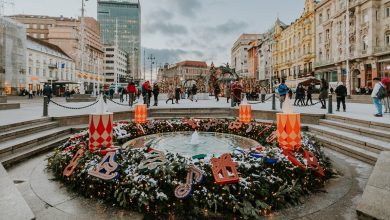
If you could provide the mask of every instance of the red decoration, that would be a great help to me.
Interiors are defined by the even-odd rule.
[[[305,150],[304,151],[304,157],[307,161],[307,166],[309,169],[313,169],[316,170],[317,174],[322,177],[325,176],[323,168],[322,168],[318,162],[318,160],[315,156],[313,152]]]
[[[231,155],[227,153],[222,155],[217,159],[218,158],[212,158],[211,160],[212,166],[212,170],[216,185],[217,184],[226,184],[235,183],[239,182],[239,177],[237,172],[236,167],[238,163],[232,161]]]
[[[76,153],[66,168],[64,169],[63,174],[63,175],[68,177],[72,175],[76,167],[77,167],[78,161],[82,155],[83,155],[86,150],[85,148],[80,148]]]
[[[299,150],[299,149],[301,145],[301,131],[300,114],[298,113],[287,114],[283,113],[278,113],[277,116],[277,130],[279,146],[283,148],[286,148],[292,150]]]
[[[89,131],[89,149],[92,153],[93,152],[97,149],[101,148],[104,146],[108,148],[112,147],[113,145],[113,141],[112,137],[113,133],[113,114],[111,113],[107,113],[102,115],[100,114],[91,114],[90,116]]]
[[[188,124],[188,125],[192,127],[192,129],[196,129],[198,126],[199,125],[192,120],[185,118],[182,119],[183,122]]]
[[[266,142],[269,143],[270,143],[274,142],[277,138],[277,132],[276,131],[272,132],[266,139]]]
[[[147,105],[145,104],[136,104],[135,107],[134,114],[134,119],[135,123],[146,123],[147,119]]]
[[[282,152],[290,161],[294,165],[300,168],[305,169],[305,167],[296,157],[295,152],[291,151],[293,150],[283,149],[283,152]]]
[[[262,136],[265,132],[269,131],[272,127],[272,125],[268,124],[270,125],[266,125],[266,126],[259,134],[259,136]]]
[[[192,190],[193,181],[195,178],[195,183],[199,183],[202,181],[203,177],[203,173],[199,168],[192,164],[191,164],[189,168],[186,180],[186,183],[178,185],[175,190],[175,196],[182,199],[188,197],[190,194]]]
[[[228,128],[231,130],[236,129],[241,129],[242,125],[242,122],[235,121],[230,123]]]

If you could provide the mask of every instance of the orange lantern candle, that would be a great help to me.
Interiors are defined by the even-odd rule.
[[[146,123],[147,119],[147,105],[145,104],[136,104],[135,107],[135,118],[134,116],[135,123]]]
[[[240,104],[239,109],[239,121],[245,123],[250,123],[252,118],[252,112],[251,105],[244,103],[246,104]]]
[[[279,145],[280,147],[285,149],[294,151],[299,149],[301,145],[301,131],[300,114],[298,113],[277,113],[277,134]]]
[[[95,114],[91,114],[89,118],[89,147],[90,151],[94,152],[96,149],[100,149],[104,146],[108,148],[114,147],[113,146],[113,113],[97,113]]]

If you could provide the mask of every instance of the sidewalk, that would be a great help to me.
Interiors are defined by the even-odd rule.
[[[20,99],[15,100],[13,99],[9,100],[9,103],[17,102],[21,103],[21,108],[14,110],[4,110],[0,111],[0,125],[3,125],[41,118],[43,113],[43,99],[39,97],[32,100]],[[333,106],[334,114],[346,117],[390,124],[390,114],[385,114],[383,118],[374,118],[375,108],[373,104],[363,104],[347,103],[347,112],[336,112],[336,104],[334,101]],[[201,100],[197,102],[192,102],[189,100],[180,100],[178,104],[166,104],[165,101],[160,100],[158,107],[151,106],[152,109],[159,108],[230,108],[230,103],[227,103],[225,98],[221,98],[219,102],[215,102],[214,98],[210,97],[210,100]],[[82,114],[87,114],[95,112],[95,106],[89,107],[85,109],[78,110],[74,110],[62,108],[51,103],[49,106],[49,116],[53,117],[79,115]],[[294,107],[294,111],[300,113],[323,114],[327,114],[328,109],[320,109],[320,103],[314,106],[304,107]],[[91,103],[66,103],[65,98],[53,98],[54,101],[66,106],[73,107],[79,107],[86,106]],[[123,106],[108,102],[108,111],[112,112],[125,111],[131,110],[128,106]],[[271,100],[265,103],[253,104],[252,107],[253,110],[262,110],[271,111],[272,107]],[[279,103],[277,99],[276,107],[279,112]],[[118,102],[120,100],[114,100]]]

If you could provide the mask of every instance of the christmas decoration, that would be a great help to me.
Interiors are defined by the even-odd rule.
[[[212,166],[212,170],[216,185],[217,184],[226,184],[235,183],[239,182],[239,177],[236,169],[237,163],[232,161],[231,155],[228,153],[220,156],[218,159],[216,158],[211,159]]]
[[[167,161],[163,152],[155,150],[154,150],[150,152],[150,155],[149,155],[143,160],[139,166],[139,169],[145,169],[152,170],[157,168],[157,167],[162,165],[166,163]]]
[[[325,176],[323,168],[319,165],[318,160],[315,156],[313,152],[305,150],[304,151],[304,158],[305,158],[307,162],[307,166],[309,169],[313,169],[316,170],[317,174],[322,177]]]
[[[118,174],[119,173],[115,172],[118,167],[118,165],[115,161],[116,157],[116,152],[110,152],[108,153],[107,153],[98,165],[93,169],[88,172],[89,175],[97,177],[104,180],[111,180],[115,178],[117,178]]]
[[[233,130],[234,129],[238,129],[236,130],[241,129],[242,125],[242,122],[234,121],[229,124],[229,129]]]
[[[89,118],[90,123],[89,124],[89,150],[93,152],[98,149],[100,149],[104,147],[109,148],[113,146],[113,141],[112,137],[113,133],[113,114],[111,113],[107,113],[103,114],[99,113],[100,114],[91,114]]]
[[[147,105],[145,104],[136,104],[135,106],[134,115],[135,113],[134,119],[135,123],[146,123],[147,117]]]
[[[252,112],[251,105],[250,105],[246,103],[242,103],[244,104],[240,104],[239,109],[239,121],[243,123],[250,123],[252,118]]]
[[[300,114],[291,114],[277,113],[277,134],[278,140],[280,147],[286,148],[290,150],[298,150],[301,144],[301,134]]]
[[[181,184],[176,187],[175,192],[175,196],[178,198],[185,198],[191,194],[193,182],[195,179],[195,183],[201,183],[201,182],[203,178],[203,173],[199,168],[192,164],[191,164],[188,170],[188,172],[185,184]]]
[[[276,131],[272,132],[266,139],[266,142],[269,143],[270,143],[274,142],[277,138],[277,132]]]
[[[77,165],[78,161],[80,158],[84,153],[86,151],[85,148],[80,148],[76,153],[70,162],[68,166],[64,169],[63,174],[63,175],[68,177],[72,175]]]

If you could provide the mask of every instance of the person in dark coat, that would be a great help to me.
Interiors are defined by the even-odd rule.
[[[50,86],[46,84],[43,90],[43,95],[48,97],[48,103],[49,103],[52,96],[52,90]]]
[[[109,99],[112,100],[114,96],[115,91],[114,88],[110,88],[109,93]]]
[[[219,99],[219,95],[220,91],[221,91],[218,83],[216,82],[214,85],[214,92],[215,98],[217,101],[218,103]]]
[[[312,95],[314,91],[313,85],[309,85],[307,90],[306,93],[307,98],[306,103],[307,106],[310,99],[311,105],[313,105],[312,96]]]
[[[159,87],[157,83],[154,83],[153,86],[153,91],[154,101],[154,105],[152,106],[158,106],[158,96],[160,91]]]
[[[298,84],[298,88],[296,90],[296,97],[294,103],[294,105],[300,105],[301,103],[302,107],[305,103],[304,104],[305,96],[305,90],[302,85],[303,84]]]
[[[198,100],[196,94],[197,96],[198,89],[196,85],[197,84],[193,84],[193,85],[191,89],[191,101],[195,100],[196,103]]]
[[[322,77],[321,82],[320,92],[319,99],[320,101],[322,106],[321,109],[326,109],[326,100],[328,97],[329,89],[329,85],[327,81],[323,78]]]
[[[175,94],[176,104],[179,104],[180,97],[181,93],[181,89],[178,85],[175,90]]]
[[[341,102],[343,106],[343,110],[345,113],[346,109],[345,98],[347,95],[347,89],[342,82],[337,87],[335,91],[336,95],[337,103],[337,110],[335,111],[340,111],[340,104]]]

